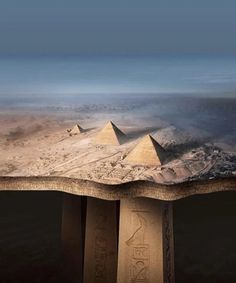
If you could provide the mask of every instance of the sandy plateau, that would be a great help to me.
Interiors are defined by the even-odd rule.
[[[96,137],[106,122],[102,121],[84,121],[60,119],[49,116],[13,114],[1,113],[0,118],[1,127],[0,142],[0,176],[62,176],[92,180],[105,183],[119,183],[137,180],[148,180],[160,183],[174,183],[194,179],[234,175],[236,170],[235,165],[236,156],[234,152],[226,152],[212,143],[202,143],[192,139],[190,135],[170,125],[154,129],[148,125],[146,127],[119,121],[116,125],[127,135],[127,140],[120,145],[105,145],[96,143]],[[168,157],[161,166],[146,166],[130,164],[124,159],[145,134],[149,134],[168,152]],[[78,134],[70,134],[67,130],[73,127],[77,122],[86,130]]]

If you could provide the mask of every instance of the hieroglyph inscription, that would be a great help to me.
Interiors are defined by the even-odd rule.
[[[131,221],[134,228],[132,233],[126,241],[126,245],[130,247],[129,251],[130,261],[129,271],[130,279],[130,283],[149,283],[150,261],[150,247],[146,239],[146,235],[148,226],[149,225],[148,220],[146,217],[147,211],[141,210],[131,209]],[[137,205],[130,203],[131,207],[133,208]]]
[[[107,220],[107,216],[103,215],[98,215],[96,221],[97,219],[97,223],[94,230],[95,236],[94,246],[95,266],[95,278],[97,283],[107,283],[107,279],[106,276],[107,272],[106,268],[107,250],[107,240],[106,236]]]
[[[164,274],[163,261],[163,213],[162,215],[163,203],[160,201],[151,199],[139,198],[134,199],[122,200],[120,208],[120,222],[119,247],[118,270],[118,283],[163,283]]]
[[[116,202],[110,202],[92,198],[88,198],[87,203],[86,232],[85,250],[84,271],[84,283],[116,283],[117,267],[117,233]]]

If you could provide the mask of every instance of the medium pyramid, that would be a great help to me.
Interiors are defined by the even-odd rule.
[[[79,134],[83,132],[84,131],[82,127],[80,125],[76,124],[72,129],[70,132],[70,134]]]
[[[126,135],[111,121],[109,121],[105,126],[97,135],[95,138],[95,142],[99,144],[104,144],[117,145],[121,144],[125,141],[126,137]]]
[[[150,135],[146,135],[136,146],[127,156],[125,159],[128,163],[138,165],[155,166],[162,165],[166,157],[166,152],[164,148],[151,136]]]

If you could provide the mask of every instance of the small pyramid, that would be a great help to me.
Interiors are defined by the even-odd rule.
[[[103,144],[118,145],[122,144],[125,140],[126,139],[126,135],[111,121],[109,121],[105,126],[97,135],[95,138],[95,142],[99,144]]]
[[[136,146],[127,156],[125,159],[128,163],[137,165],[152,166],[157,166],[162,165],[164,161],[166,158],[166,152],[164,148],[151,136],[150,135],[146,135]]]
[[[84,130],[80,125],[77,124],[71,129],[70,134],[74,135],[82,133]]]

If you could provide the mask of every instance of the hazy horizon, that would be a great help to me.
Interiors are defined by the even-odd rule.
[[[34,99],[36,104],[40,102],[49,103],[50,101],[57,104],[64,103],[65,106],[69,103],[79,104],[82,100],[86,100],[86,95],[93,94],[97,94],[95,101],[102,103],[103,99],[112,100],[112,95],[125,99],[128,95],[155,96],[162,96],[173,95],[203,97],[235,97],[236,93],[236,56],[230,56],[123,56],[22,56],[0,56],[0,101],[6,105],[9,100],[12,104],[29,100],[31,104]]]

